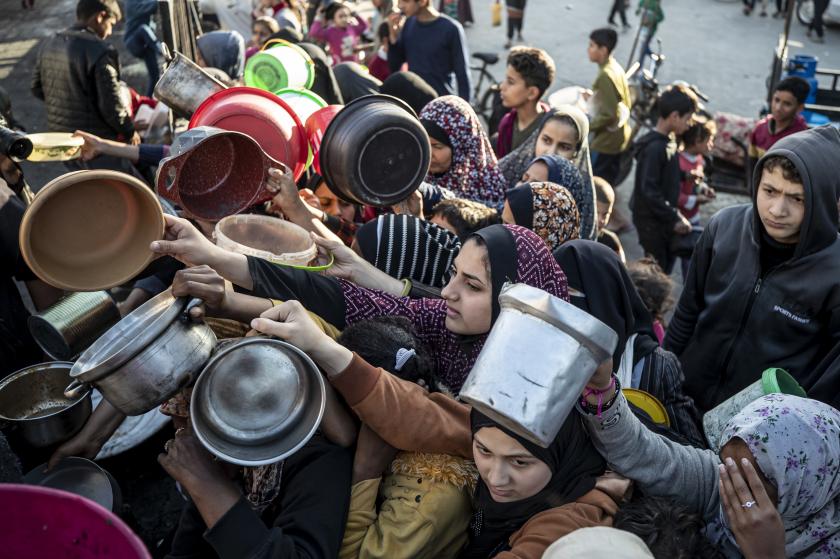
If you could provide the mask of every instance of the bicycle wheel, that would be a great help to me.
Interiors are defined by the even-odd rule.
[[[490,128],[493,110],[493,101],[494,95],[498,92],[498,88],[492,85],[491,84],[483,93],[478,101],[474,106],[476,113],[488,129]],[[488,134],[492,134],[492,132],[488,132]]]
[[[803,25],[810,26],[814,16],[814,4],[812,0],[798,0],[796,8],[796,15],[799,22]]]

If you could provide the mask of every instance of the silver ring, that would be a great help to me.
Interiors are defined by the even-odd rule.
[[[169,440],[167,440],[164,446],[164,450],[167,454],[169,452],[171,444],[173,443],[173,440],[171,439]]]
[[[741,505],[743,509],[744,508],[748,509],[752,507],[756,504],[756,501],[748,501]]]

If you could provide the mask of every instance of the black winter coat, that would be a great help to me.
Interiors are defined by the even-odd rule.
[[[714,216],[696,245],[680,300],[663,345],[680,357],[685,375],[685,389],[702,411],[708,410],[758,379],[767,367],[781,367],[791,373],[811,397],[840,408],[840,238],[838,234],[838,201],[840,186],[837,164],[840,159],[840,132],[828,126],[798,133],[779,141],[758,163],[754,175],[753,204],[725,208]],[[760,258],[763,228],[755,204],[755,194],[766,158],[782,155],[793,162],[803,180],[805,195],[805,212],[798,243],[790,259],[762,272]]]
[[[33,95],[45,101],[49,131],[68,132],[82,130],[109,139],[129,140],[135,134],[127,99],[123,99],[119,78],[119,63],[116,49],[101,39],[94,33],[82,25],[77,25],[57,33],[43,44],[36,61],[31,87]]]

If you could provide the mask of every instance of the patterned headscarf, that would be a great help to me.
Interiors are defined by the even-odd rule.
[[[730,420],[721,437],[724,442],[737,437],[747,444],[759,467],[766,477],[778,490],[778,509],[785,527],[785,550],[788,557],[831,558],[840,557],[840,412],[829,405],[813,400],[785,394],[771,394],[755,400]]]
[[[530,182],[521,185],[507,192],[507,201],[517,224],[530,228],[541,237],[553,251],[567,241],[579,238],[580,226],[580,219],[575,200],[567,188],[551,182]]]
[[[387,314],[407,317],[411,319],[418,335],[433,351],[439,379],[451,393],[457,395],[473,366],[486,338],[487,333],[467,339],[446,329],[445,323],[447,307],[446,301],[441,299],[419,299],[397,298],[359,287],[351,282],[339,279],[345,299],[346,309],[345,323],[349,325],[358,321]],[[498,315],[498,296],[504,281],[515,281],[536,287],[569,302],[566,278],[544,241],[533,232],[523,227],[515,225],[491,225],[474,234],[482,238],[488,252],[492,285],[493,319]]]
[[[430,222],[409,215],[385,214],[365,224],[357,231],[356,239],[363,258],[384,272],[398,279],[407,278],[432,287],[442,288],[448,281],[452,264],[460,249],[461,243],[457,235]]]
[[[596,212],[597,208],[595,194],[591,179],[583,177],[577,167],[570,161],[558,155],[546,155],[534,159],[529,166],[537,162],[543,162],[548,168],[548,181],[561,185],[570,191],[576,202],[580,217],[580,238],[594,240],[596,232]]]
[[[444,173],[437,176],[430,174],[426,177],[427,182],[449,189],[459,197],[477,201],[500,210],[504,200],[506,181],[498,167],[496,158],[486,134],[472,107],[460,97],[449,95],[432,100],[424,107],[419,116],[425,127],[429,124],[443,131],[449,139],[448,145],[452,148],[452,158],[450,168]]]

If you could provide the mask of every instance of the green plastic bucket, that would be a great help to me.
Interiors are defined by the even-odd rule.
[[[246,85],[268,91],[273,93],[284,88],[310,88],[314,80],[314,63],[307,53],[299,47],[285,41],[274,42],[271,47],[254,54],[246,63],[244,78]]]
[[[769,368],[764,371],[759,379],[703,415],[703,428],[711,449],[718,453],[722,442],[720,438],[723,431],[730,420],[753,401],[765,395],[777,393],[806,397],[806,393],[792,376],[783,369],[779,368]]]

